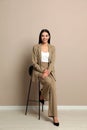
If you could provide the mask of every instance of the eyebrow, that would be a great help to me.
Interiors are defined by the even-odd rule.
[[[42,36],[44,36],[43,33]],[[47,33],[46,36],[48,35]]]

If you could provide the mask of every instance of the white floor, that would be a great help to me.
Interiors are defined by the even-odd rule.
[[[23,110],[0,110],[0,130],[57,130],[55,129],[62,130],[87,130],[87,110],[60,110],[58,111],[60,126],[58,127],[53,125],[52,120],[52,119],[47,117],[47,112],[46,110],[42,113],[41,111],[41,118],[42,119],[38,120],[38,115],[37,110],[28,111],[28,112],[27,116],[24,115],[25,111]]]

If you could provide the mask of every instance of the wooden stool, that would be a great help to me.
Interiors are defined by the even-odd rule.
[[[32,75],[33,71],[33,67],[32,64],[29,68],[29,71],[28,72],[30,76],[30,80],[29,87],[28,91],[27,100],[26,106],[25,115],[27,115],[27,113],[29,101],[36,102],[38,102],[38,106],[39,106],[38,112],[39,118],[38,118],[40,121],[40,81],[38,79],[38,91],[39,97],[38,95],[39,99],[37,100],[30,100],[30,94],[32,83]],[[42,112],[43,110],[43,103],[42,105]]]

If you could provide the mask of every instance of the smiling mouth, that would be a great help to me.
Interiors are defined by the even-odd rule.
[[[48,39],[43,39],[44,41]]]

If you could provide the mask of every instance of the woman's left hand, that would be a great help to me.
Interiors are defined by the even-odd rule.
[[[43,71],[45,72],[43,73],[47,73],[49,75],[50,74],[48,69],[47,69]]]
[[[50,72],[46,69],[43,73],[42,77],[44,77],[42,78],[48,77],[49,73]]]

